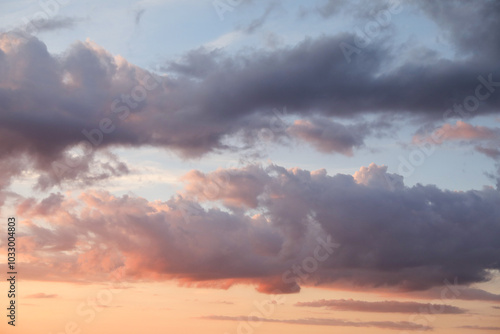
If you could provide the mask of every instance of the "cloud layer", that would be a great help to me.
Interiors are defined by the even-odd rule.
[[[461,55],[453,58],[427,49],[416,60],[400,54],[400,46],[382,35],[366,45],[351,65],[347,63],[340,44],[360,39],[355,32],[308,38],[292,46],[285,46],[271,51],[264,49],[248,49],[235,55],[220,50],[194,49],[162,67],[167,74],[159,78],[88,41],[75,43],[60,55],[50,54],[43,42],[35,38],[6,33],[0,35],[0,143],[0,157],[4,168],[22,161],[26,170],[35,170],[40,176],[38,187],[47,189],[63,181],[76,180],[87,184],[113,176],[127,174],[127,168],[118,160],[102,160],[97,153],[117,147],[155,146],[174,151],[184,157],[198,157],[210,152],[222,152],[235,148],[231,143],[242,138],[248,146],[254,144],[259,131],[270,128],[274,118],[273,109],[287,107],[292,123],[274,133],[273,139],[277,141],[290,136],[308,142],[321,152],[352,155],[354,150],[362,147],[367,136],[375,132],[378,125],[371,123],[368,131],[363,116],[378,114],[392,117],[397,114],[434,120],[451,117],[475,116],[480,109],[482,115],[498,112],[500,104],[500,72],[497,65],[499,50],[497,46],[499,5],[492,1],[473,2],[464,0],[437,4],[430,1],[406,3],[408,7],[434,22],[448,32],[448,41]],[[345,2],[326,2],[321,13],[326,19],[337,12],[336,8],[352,8]],[[71,26],[75,21],[71,19],[57,18],[47,23],[46,29]],[[368,10],[380,7],[371,5],[356,14],[358,18],[368,18]],[[24,169],[14,169],[3,174],[7,180],[21,173]],[[458,22],[465,22],[470,29],[465,36]],[[340,118],[354,120],[350,126],[340,122]],[[487,154],[495,155],[491,148],[480,148]],[[422,52],[417,48],[409,52]]]
[[[326,300],[322,300],[307,302],[300,302],[295,304],[295,306],[304,307],[324,307],[331,310],[367,312],[394,313],[409,313],[418,314],[423,312],[421,311],[432,310],[439,310],[439,314],[462,314],[466,312],[466,310],[450,305],[427,304],[415,302],[409,302],[389,301],[373,302],[339,299],[341,300]]]
[[[186,187],[182,193],[166,202],[149,202],[144,199],[127,196],[116,197],[104,191],[85,192],[77,199],[54,194],[41,201],[26,199],[19,203],[18,214],[31,225],[20,244],[26,247],[20,254],[29,254],[26,277],[53,280],[102,280],[116,274],[125,279],[176,279],[185,284],[226,288],[236,283],[256,284],[260,292],[297,292],[299,285],[314,285],[382,288],[395,287],[409,291],[442,286],[456,280],[461,284],[484,282],[490,278],[489,270],[500,269],[500,248],[497,241],[500,236],[499,210],[500,194],[494,190],[459,192],[444,191],[432,186],[404,187],[399,176],[387,174],[386,168],[372,165],[357,172],[355,177],[341,174],[330,176],[323,170],[312,172],[295,168],[249,166],[241,169],[218,170],[208,175],[194,170],[185,176]],[[337,243],[329,248],[320,245]],[[51,227],[35,222],[42,220]]]
[[[364,327],[397,330],[427,331],[432,330],[432,327],[409,322],[403,321],[404,322],[382,321],[351,321],[340,319],[336,319],[328,318],[330,319],[314,318],[290,319],[282,319],[262,318],[254,317],[249,320],[256,323],[265,322],[305,325],[312,326],[322,326],[345,327]],[[207,316],[202,319],[218,320],[235,321],[248,322],[248,317],[217,316],[216,316]]]

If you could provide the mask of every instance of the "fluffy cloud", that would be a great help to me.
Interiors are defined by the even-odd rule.
[[[500,105],[498,59],[498,4],[492,1],[473,2],[464,0],[441,3],[425,1],[415,6],[449,33],[450,41],[463,55],[453,60],[428,51],[417,61],[406,61],[389,39],[368,45],[348,67],[339,43],[356,39],[349,33],[305,39],[297,44],[269,51],[254,48],[232,56],[219,50],[196,49],[165,65],[166,76],[157,77],[88,41],[75,43],[60,55],[51,55],[41,40],[2,33],[0,41],[0,190],[6,189],[12,179],[28,171],[38,174],[38,188],[45,190],[62,182],[78,182],[87,185],[129,172],[127,166],[111,152],[113,148],[154,146],[174,151],[185,157],[198,157],[208,153],[236,149],[230,144],[236,138],[251,146],[260,130],[272,127],[274,116],[270,110],[287,106],[291,123],[274,130],[275,141],[295,139],[307,142],[322,152],[352,155],[381,124],[367,124],[365,119],[380,115],[390,118],[397,114],[429,120],[461,115],[460,110],[448,110],[459,95],[461,104],[470,96],[489,96],[480,102],[481,114],[497,113]],[[328,175],[323,169],[315,172],[271,166],[266,169],[257,166],[206,173],[192,171],[183,178],[187,185],[181,195],[166,202],[152,202],[128,196],[115,197],[106,192],[87,192],[77,200],[54,193],[43,200],[27,199],[19,203],[18,212],[29,221],[29,233],[23,236],[31,278],[99,280],[114,272],[128,278],[179,279],[185,284],[202,284],[224,287],[240,282],[256,284],[260,291],[271,292],[274,286],[291,293],[301,284],[397,287],[410,290],[431,288],[458,277],[463,284],[488,280],[491,269],[498,269],[499,192],[491,189],[458,193],[420,185],[405,188],[401,176],[387,173],[387,168],[372,164],[353,175]],[[315,253],[318,237],[329,235],[341,246],[311,274],[298,274],[297,282],[283,282],[284,274]],[[492,130],[460,122],[444,129],[448,139],[491,140]],[[496,146],[479,144],[477,150],[498,159]],[[323,17],[335,15],[334,1],[327,1]],[[53,21],[55,29],[73,24],[68,21]],[[462,34],[462,24],[466,24],[471,34]],[[9,193],[0,192],[0,205]]]
[[[259,291],[271,293],[276,289],[286,292],[298,291],[297,285],[315,285],[383,288],[394,287],[409,291],[438,287],[456,279],[460,284],[483,282],[490,278],[490,270],[499,269],[500,200],[500,192],[490,189],[480,191],[458,192],[443,191],[433,186],[389,187],[383,184],[388,180],[385,168],[372,165],[359,171],[355,177],[341,174],[330,176],[323,170],[313,172],[272,166],[264,169],[255,165],[240,169],[219,170],[208,174],[193,171],[185,176],[186,188],[184,192],[166,202],[152,202],[128,196],[116,197],[106,192],[83,193],[78,200],[55,194],[42,201],[27,199],[19,203],[18,214],[30,226],[20,242],[35,259],[24,265],[27,270],[24,277],[54,280],[101,280],[111,275],[119,275],[125,279],[176,279],[185,284],[226,288],[236,283],[256,284]],[[335,247],[321,249],[329,234],[335,243]],[[206,201],[203,208],[196,200]],[[205,189],[211,189],[207,198]]]
[[[377,125],[359,121],[364,115],[405,113],[435,120],[447,116],[461,116],[460,111],[447,110],[458,95],[462,100],[480,90],[481,96],[489,95],[480,105],[482,114],[495,113],[500,105],[499,83],[500,73],[496,65],[498,51],[494,42],[499,30],[493,14],[498,12],[498,6],[490,1],[477,2],[461,1],[443,4],[423,2],[415,7],[450,32],[450,40],[467,56],[456,61],[433,56],[420,63],[408,62],[395,56],[397,48],[388,41],[370,44],[358,55],[355,65],[348,67],[339,44],[356,38],[354,34],[344,33],[310,39],[272,51],[253,49],[232,56],[219,50],[195,49],[163,67],[168,75],[159,78],[90,42],[77,42],[60,55],[51,55],[41,41],[33,37],[20,37],[11,32],[0,35],[0,158],[30,161],[22,170],[36,170],[40,175],[39,188],[47,189],[63,181],[76,180],[85,184],[128,173],[126,166],[117,159],[104,159],[98,155],[116,146],[125,147],[155,146],[175,151],[184,157],[197,157],[210,152],[232,149],[228,142],[236,138],[243,138],[247,145],[252,145],[258,132],[269,127],[273,120],[272,109],[287,106],[294,123],[288,131],[275,131],[275,140],[287,138],[288,134],[309,143],[322,152],[352,155],[355,148],[362,147],[365,138],[376,130]],[[474,40],[462,34],[462,25],[456,25],[467,13]],[[50,28],[71,26],[73,20],[57,18],[50,22]],[[349,118],[355,122],[349,127],[333,121],[333,117]],[[1,174],[4,180],[15,177],[19,169]],[[476,45],[482,52],[474,51],[470,45]],[[470,24],[471,20],[477,20],[482,25]],[[490,147],[481,150],[492,155]],[[328,2],[327,7],[335,6],[334,2]],[[469,9],[465,12],[458,3]],[[449,11],[453,16],[440,14]]]
[[[395,188],[395,187],[402,188],[404,187],[403,177],[399,175],[395,174],[391,174],[387,173],[388,166],[377,166],[374,162],[367,167],[362,167],[354,173],[353,177],[356,182],[364,185],[370,187],[374,187],[380,189],[384,189],[391,190]]]

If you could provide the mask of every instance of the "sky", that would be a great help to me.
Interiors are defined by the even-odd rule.
[[[431,332],[439,334],[500,332],[500,73],[500,2],[493,0],[389,0],[385,1],[353,0],[109,0],[0,0],[0,246],[2,333],[74,334],[196,332],[228,334],[276,333],[398,333]],[[15,217],[15,297],[10,297],[9,251],[9,219]],[[13,300],[15,307],[15,323],[8,317]]]

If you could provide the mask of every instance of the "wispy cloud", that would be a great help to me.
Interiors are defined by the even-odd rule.
[[[259,29],[264,25],[272,11],[274,11],[279,5],[276,1],[272,1],[267,7],[261,17],[258,18],[252,21],[251,23],[241,29],[246,33],[251,34],[258,30]]]
[[[51,294],[39,293],[35,293],[37,294],[33,294],[26,296],[26,298],[41,299],[50,299],[55,298],[59,295],[55,294]]]
[[[461,300],[467,300],[495,302],[500,302],[500,294],[495,294],[481,289],[463,286],[451,288],[455,290],[454,298]],[[442,298],[442,290],[438,288],[434,288],[426,291],[422,291],[418,293],[408,293],[408,296],[415,298],[436,299]]]
[[[331,310],[346,311],[369,312],[396,313],[419,313],[423,310],[439,309],[441,314],[462,314],[468,311],[467,310],[449,305],[412,302],[387,301],[373,302],[340,299],[338,300],[326,300],[322,300],[307,302],[299,302],[295,304],[295,306],[304,307],[324,307]]]
[[[36,27],[38,32],[44,32],[60,30],[65,29],[71,29],[77,26],[77,24],[83,21],[83,18],[73,17],[62,17],[59,16],[48,19],[42,19],[34,20],[30,23]]]
[[[462,327],[457,327],[455,328],[466,329],[482,330],[491,331],[500,331],[500,327],[496,327],[478,326],[460,326]]]
[[[474,126],[463,121],[457,121],[455,125],[451,124],[445,124],[436,130],[431,135],[427,136],[416,135],[412,138],[414,143],[427,142],[431,141],[433,137],[438,138],[437,144],[440,144],[445,141],[459,141],[461,140],[474,141],[491,140],[496,138],[500,138],[500,129],[494,129],[482,126]]]
[[[351,321],[331,318],[327,319],[315,318],[287,319],[272,319],[255,317],[250,320],[257,322],[264,322],[277,323],[301,325],[344,327],[361,327],[376,328],[396,330],[427,331],[432,330],[432,327],[409,322],[376,321]],[[238,316],[240,317],[211,315],[203,317],[201,319],[234,321],[249,321],[248,317]]]
[[[145,12],[146,11],[145,8],[143,8],[136,10],[134,13],[135,20],[135,24],[138,25],[140,24],[141,19]]]

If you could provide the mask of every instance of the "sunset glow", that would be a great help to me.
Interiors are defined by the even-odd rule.
[[[374,0],[206,0],[41,0],[25,1],[1,0],[0,5],[0,200],[1,334],[125,334],[202,333],[212,334],[330,333],[500,333],[500,2],[493,0]]]

